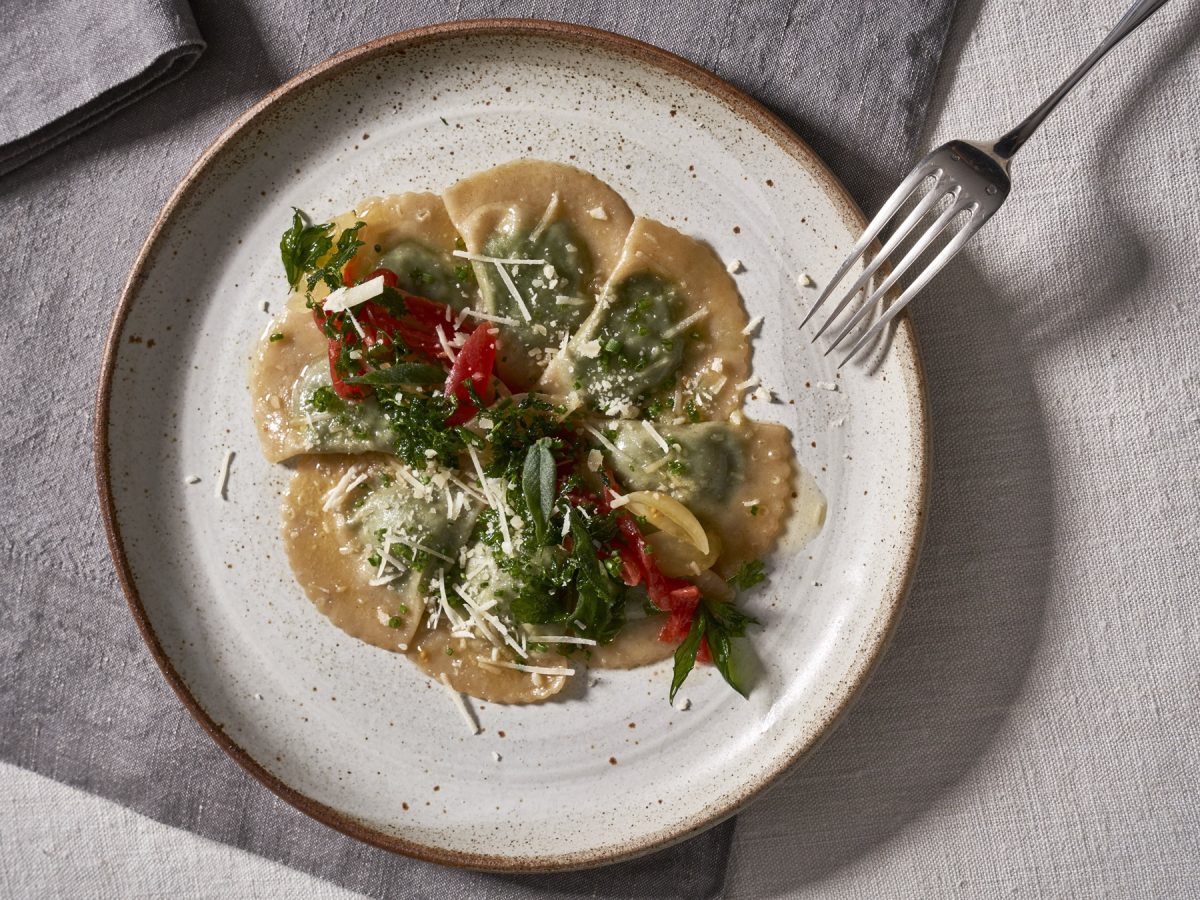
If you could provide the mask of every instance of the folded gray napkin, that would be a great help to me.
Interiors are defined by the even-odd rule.
[[[205,48],[186,0],[0,0],[0,176],[88,129],[187,71]]]
[[[390,32],[438,21],[448,14],[443,0],[331,5],[320,0],[190,0],[210,45],[189,76],[6,177],[0,175],[0,290],[11,302],[0,361],[0,471],[6,472],[6,501],[0,504],[0,758],[107,797],[151,817],[257,853],[370,895],[419,898],[582,897],[712,897],[722,892],[733,822],[644,859],[586,872],[554,876],[487,876],[420,863],[345,838],[285,805],[234,765],[187,715],[153,665],[121,597],[107,553],[93,485],[89,419],[103,341],[121,285],[161,203],[203,148],[250,103],[292,74],[340,50]],[[527,0],[457,0],[454,13],[464,18],[541,15],[626,33],[688,57],[760,98],[807,138],[864,203],[889,189],[911,160],[954,0],[882,0],[868,5],[821,0],[678,2],[571,0],[531,7]],[[72,111],[128,80],[137,48],[153,47],[156,33],[178,49],[153,58],[180,60],[180,47],[201,48],[190,17],[172,18],[167,0],[91,0],[58,0],[24,9],[25,0],[0,0],[0,141],[42,133],[46,145],[75,133],[51,116]],[[21,93],[32,71],[3,57],[31,58],[18,44],[54,44],[46,10],[57,10],[64,45],[83,34],[110,34],[117,54],[85,41],[56,53],[57,69],[39,71],[36,103]],[[120,16],[140,3],[155,26]]]

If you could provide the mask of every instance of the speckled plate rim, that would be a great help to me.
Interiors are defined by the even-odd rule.
[[[117,355],[125,323],[166,226],[195,189],[198,182],[242,135],[282,102],[365,60],[441,40],[471,35],[549,38],[624,55],[683,79],[716,97],[755,125],[819,180],[851,231],[861,231],[867,221],[848,192],[820,157],[774,113],[746,94],[698,66],[667,51],[626,36],[570,23],[520,19],[484,19],[439,24],[400,32],[351,48],[305,71],[273,90],[223,131],[196,161],[159,213],[137,257],[119,299],[104,351],[95,407],[93,456],[101,513],[117,574],[139,632],[175,695],[215,742],[252,776],[286,802],[324,824],[365,843],[425,861],[485,871],[528,874],[581,869],[632,859],[684,840],[732,816],[813,751],[827,737],[857,699],[890,642],[915,575],[926,523],[930,461],[928,408],[924,370],[914,328],[906,311],[899,316],[893,344],[908,344],[912,358],[914,381],[908,385],[910,408],[917,410],[919,457],[915,462],[918,485],[916,506],[910,510],[913,539],[882,601],[887,619],[879,640],[863,657],[839,706],[833,709],[812,740],[796,746],[773,769],[749,784],[735,801],[708,811],[704,818],[680,824],[676,831],[615,852],[563,857],[503,857],[457,852],[384,834],[301,793],[264,769],[207,714],[179,675],[154,630],[139,595],[117,522],[109,451],[110,402]]]

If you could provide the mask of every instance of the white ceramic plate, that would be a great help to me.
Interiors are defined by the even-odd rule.
[[[797,286],[799,272],[828,277],[861,227],[861,215],[820,161],[770,113],[717,79],[662,51],[605,33],[546,23],[485,22],[444,26],[390,37],[342,55],[286,84],[244,116],[203,156],[166,206],[137,261],[114,323],[98,398],[96,467],[114,555],[135,616],[168,681],[217,741],[266,785],[316,818],[364,840],[426,859],[497,870],[539,870],[585,866],[636,855],[698,832],[729,815],[815,746],[857,693],[886,643],[914,570],[922,525],[927,458],[923,380],[910,323],[902,319],[890,352],[874,375],[849,365],[839,375],[799,329],[800,314],[817,292]],[[523,155],[571,162],[608,180],[634,209],[710,241],[722,256],[745,261],[738,283],[751,315],[766,316],[754,353],[754,368],[784,401],[750,412],[791,426],[800,458],[830,501],[825,531],[801,553],[785,547],[772,561],[772,580],[749,604],[767,626],[752,637],[765,669],[748,702],[737,697],[709,667],[699,668],[686,685],[687,712],[668,706],[669,665],[603,674],[562,701],[521,708],[476,703],[485,732],[472,737],[444,692],[404,659],[349,639],[320,615],[292,580],[276,529],[288,468],[264,463],[257,446],[245,384],[250,349],[269,319],[260,306],[287,293],[276,247],[294,204],[322,220],[370,194],[444,188],[465,174]],[[216,477],[227,449],[235,452],[225,501],[214,496]]]

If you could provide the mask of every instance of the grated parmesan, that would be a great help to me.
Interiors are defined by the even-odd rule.
[[[550,224],[559,204],[559,196],[557,191],[553,191],[551,195],[548,205],[541,218],[533,230],[530,234],[528,239],[531,244],[535,244],[540,238],[545,230]],[[568,245],[568,249],[572,251],[575,249]]]
[[[467,259],[472,261],[502,265],[544,265],[548,262],[544,259],[504,258],[494,257],[471,253],[459,250],[455,250],[451,253],[456,257]]]
[[[620,454],[620,450],[606,437],[600,431],[589,425],[584,425],[585,429],[590,433],[607,449],[614,454]]]
[[[560,636],[534,635],[534,642],[550,644],[574,644],[586,646],[596,646],[598,642],[592,639],[582,638],[564,635]]]
[[[385,286],[383,276],[381,275],[355,286],[338,288],[329,294],[321,306],[326,313],[334,313],[346,311],[355,306],[382,294]]]
[[[655,441],[662,449],[665,454],[670,454],[670,446],[650,421],[644,419],[641,423],[644,429]]]
[[[449,361],[453,364],[458,356],[449,343],[443,329],[442,324],[436,325],[436,333],[440,344]]]
[[[663,332],[663,337],[668,339],[672,338],[686,330],[690,326],[706,317],[710,310],[705,306],[690,315],[670,328]]]
[[[224,456],[215,485],[215,496],[219,499],[223,500],[227,499],[226,492],[227,484],[229,476],[231,463],[235,455],[234,450],[227,450]]]
[[[532,322],[532,317],[511,276],[502,264],[497,264],[496,268],[506,288],[516,303],[522,315],[526,322]]]
[[[439,676],[440,682],[451,696],[457,708],[473,734],[479,734],[481,729],[470,707],[467,703],[463,695],[451,686],[446,674],[442,672]]]
[[[574,669],[563,667],[557,667],[537,666],[506,662],[508,661],[498,661],[492,665],[532,674],[556,676],[572,676],[576,673]]]

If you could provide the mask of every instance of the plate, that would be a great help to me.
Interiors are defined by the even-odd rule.
[[[131,273],[110,334],[98,396],[96,450],[100,497],[117,569],[142,635],[179,698],[219,744],[266,786],[310,815],[363,841],[428,860],[491,870],[538,871],[583,867],[635,856],[694,834],[732,814],[811,750],[847,708],[886,645],[914,572],[924,515],[927,456],[925,396],[919,355],[909,320],[901,319],[889,352],[872,368],[833,369],[798,324],[817,289],[798,284],[800,273],[831,274],[862,227],[862,215],[816,155],[767,110],[704,71],[661,50],[616,35],[555,23],[491,21],[446,25],[398,34],[349,51],[295,78],[250,110],[206,151],[163,209]],[[468,173],[523,155],[574,163],[608,181],[635,209],[709,241],[723,258],[744,261],[738,283],[751,315],[765,316],[754,352],[755,370],[784,400],[750,408],[751,415],[789,425],[800,461],[814,476],[830,503],[825,529],[812,544],[776,553],[770,582],[747,602],[766,626],[752,637],[763,671],[748,701],[735,696],[710,667],[698,669],[683,689],[691,708],[667,705],[668,663],[629,672],[604,672],[563,701],[524,708],[475,703],[484,731],[472,736],[445,692],[404,659],[356,642],[328,624],[293,582],[278,533],[280,499],[290,471],[262,460],[251,421],[246,379],[250,351],[269,321],[262,301],[279,304],[286,294],[277,243],[294,205],[322,220],[373,193],[442,189]],[[217,493],[226,452],[234,452],[224,500]]]

